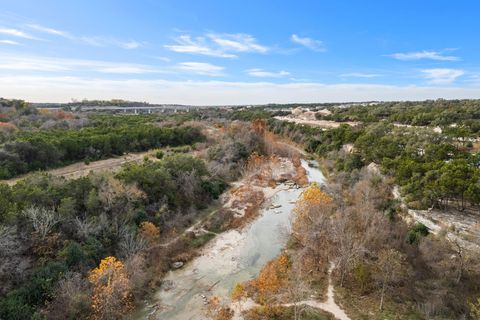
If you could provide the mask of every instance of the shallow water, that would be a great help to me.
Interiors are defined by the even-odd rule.
[[[203,295],[207,297],[218,296],[227,301],[231,290],[236,282],[243,282],[254,278],[265,264],[279,254],[286,244],[291,223],[291,213],[295,205],[293,202],[297,200],[303,189],[290,189],[284,184],[277,186],[277,193],[268,203],[281,205],[281,207],[274,209],[265,208],[260,211],[259,217],[241,231],[233,230],[223,233],[210,242],[202,251],[202,255],[196,258],[179,270],[171,271],[167,274],[164,280],[174,281],[174,288],[169,290],[158,289],[149,305],[160,305],[161,309],[155,312],[151,307],[145,306],[134,315],[132,319],[177,319],[181,320],[194,319],[206,319]],[[302,160],[302,165],[306,170],[310,182],[324,183],[325,178],[314,161],[312,168],[308,162]]]

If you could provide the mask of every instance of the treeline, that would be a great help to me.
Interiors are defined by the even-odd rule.
[[[161,127],[145,124],[146,125],[116,126],[102,126],[88,127],[78,130],[23,131],[16,134],[14,138],[0,146],[0,179],[7,179],[23,173],[65,165],[77,161],[90,161],[131,152],[137,152],[165,146],[176,146],[195,143],[202,140],[202,136],[198,129],[191,127]]]
[[[449,100],[440,99],[436,100],[395,102],[384,102],[372,105],[362,106],[360,105],[347,108],[330,108],[333,114],[320,117],[327,120],[346,121],[376,122],[382,120],[404,124],[419,126],[446,126],[454,123],[471,127],[473,132],[478,132],[480,129],[480,100]]]
[[[394,177],[397,184],[401,186],[406,199],[410,206],[415,208],[440,207],[453,203],[458,205],[459,209],[463,210],[468,204],[476,206],[480,203],[479,193],[480,189],[480,173],[478,157],[475,153],[470,152],[468,147],[464,146],[454,139],[427,129],[415,128],[399,128],[380,123],[367,127],[364,132],[355,142],[356,153],[360,155],[365,164],[373,162],[379,164],[386,173]]]

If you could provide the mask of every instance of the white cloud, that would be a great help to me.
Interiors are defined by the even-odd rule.
[[[276,78],[280,77],[289,76],[290,74],[289,72],[282,70],[277,72],[267,71],[262,69],[256,68],[252,68],[254,69],[249,69],[245,72],[251,76],[258,77]]]
[[[268,47],[258,44],[257,40],[253,36],[246,34],[239,33],[237,34],[208,34],[208,37],[221,48],[226,51],[243,52],[250,52],[265,53],[269,51]]]
[[[173,45],[165,45],[164,47],[172,51],[180,53],[198,54],[203,55],[216,57],[229,58],[234,58],[238,56],[232,54],[228,54],[217,49],[212,48],[208,46],[205,42],[205,38],[201,37],[198,37],[194,39],[189,35],[182,35],[174,39],[177,44]]]
[[[361,78],[371,78],[380,77],[383,75],[379,74],[370,73],[352,72],[354,73],[348,73],[342,74],[339,76],[346,78],[350,77]]]
[[[456,79],[465,74],[465,71],[460,69],[437,68],[427,69],[421,70],[428,82],[432,84],[449,84],[453,83]]]
[[[162,56],[154,56],[153,58],[157,60],[159,60],[165,62],[170,62],[171,60],[170,58]]]
[[[2,95],[9,98],[22,98],[30,101],[45,102],[67,102],[73,98],[104,99],[120,98],[129,100],[144,101],[155,103],[174,103],[198,105],[219,105],[281,103],[334,102],[357,101],[386,100],[418,100],[444,98],[449,99],[480,98],[480,86],[464,87],[405,86],[353,84],[290,83],[284,84],[278,84],[267,82],[257,82],[253,83],[216,81],[177,81],[126,79],[112,80],[93,78],[86,78],[55,76],[30,76],[10,75],[1,74],[0,79],[0,86],[2,90]]]
[[[0,40],[0,44],[15,45],[19,45],[19,43],[15,41],[9,40]]]
[[[39,39],[23,31],[17,29],[11,28],[0,28],[0,34],[3,34],[16,37],[33,40],[39,40]]]
[[[480,84],[480,74],[473,74],[469,77],[468,81],[473,83]]]
[[[119,64],[117,65],[113,64],[110,66],[103,66],[105,67],[100,66],[96,67],[96,71],[104,73],[121,74],[137,74],[156,73],[160,72],[160,71],[148,66],[143,65],[139,65]]]
[[[238,53],[253,52],[260,53],[264,53],[268,52],[269,48],[259,44],[253,36],[246,34],[218,34],[210,33],[205,36],[192,38],[194,37],[185,34],[177,37],[173,40],[177,43],[173,45],[165,45],[164,47],[172,51],[180,53],[198,54],[215,57],[230,58],[236,58]]]
[[[314,51],[321,52],[327,51],[326,50],[322,41],[313,39],[308,37],[301,37],[296,34],[292,34],[291,38],[290,38],[292,42],[299,44],[310,49]]]
[[[125,49],[134,49],[138,48],[142,46],[142,44],[136,41],[132,40],[124,42],[118,42],[118,46],[119,46]]]
[[[26,26],[34,30],[45,33],[71,39],[72,37],[68,32],[43,26],[36,24],[27,24]]]
[[[115,38],[99,36],[83,36],[78,39],[84,43],[93,46],[101,47],[114,46],[119,47],[125,49],[136,49],[144,45],[143,44],[134,40],[130,40],[126,41],[115,39]]]
[[[224,69],[223,67],[214,65],[213,64],[198,62],[182,62],[177,65],[178,69],[188,72],[202,75],[213,76],[221,76]]]
[[[162,71],[151,66],[139,64],[109,62],[105,61],[75,59],[55,58],[35,56],[24,56],[4,54],[0,54],[0,70],[23,71],[65,72],[78,71],[89,71],[102,73],[123,74],[161,73]]]
[[[418,60],[423,59],[427,59],[439,61],[456,61],[460,59],[457,56],[445,55],[444,56],[443,51],[427,51],[423,50],[425,51],[412,52],[402,53],[397,53],[389,55],[391,57],[398,60],[407,61]]]
[[[103,47],[112,46],[118,47],[124,49],[136,49],[145,45],[145,43],[130,39],[131,40],[123,40],[112,37],[98,36],[80,36],[74,35],[66,31],[61,30],[37,24],[24,24],[23,26],[29,29],[33,32],[40,33],[62,37],[74,41],[93,46]],[[21,30],[13,28],[0,27],[0,34],[32,40],[43,40],[31,34]],[[7,43],[2,41],[1,43]]]

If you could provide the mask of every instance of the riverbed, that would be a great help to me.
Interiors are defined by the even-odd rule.
[[[135,313],[132,319],[207,319],[205,315],[206,307],[205,302],[209,297],[216,296],[221,298],[223,302],[228,302],[230,293],[235,283],[242,282],[255,278],[263,266],[270,260],[276,257],[286,245],[290,231],[293,208],[303,189],[284,184],[280,184],[275,188],[273,196],[266,201],[257,218],[241,230],[230,230],[219,235],[203,248],[200,256],[196,258],[179,270],[175,270],[168,272],[163,280],[171,285],[163,286],[157,291],[149,302]],[[308,162],[302,159],[302,166],[306,169],[309,182],[324,183],[325,179],[316,162]]]

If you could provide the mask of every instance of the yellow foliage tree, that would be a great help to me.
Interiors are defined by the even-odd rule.
[[[296,204],[295,211],[298,216],[301,219],[307,215],[308,215],[310,210],[316,208],[321,205],[330,204],[334,201],[328,194],[324,193],[316,183],[312,183],[301,195]]]
[[[92,314],[91,319],[121,319],[132,307],[132,300],[130,283],[123,263],[114,257],[110,256],[103,259],[100,263],[98,267],[90,271],[89,276],[89,280],[93,287],[92,304]]]
[[[231,297],[232,300],[235,301],[239,301],[246,297],[246,293],[244,285],[240,283],[236,283],[236,284],[232,290]]]
[[[231,299],[233,302],[237,302],[239,310],[241,311],[242,307],[242,303],[243,301],[247,296],[247,294],[246,289],[244,285],[240,283],[236,283],[231,293]]]
[[[142,237],[150,243],[152,243],[157,240],[158,240],[160,236],[160,232],[157,226],[156,227],[153,223],[146,221],[141,223],[140,228],[140,233]]]
[[[330,203],[332,202],[332,198],[321,190],[317,183],[312,183],[302,194],[299,200],[301,204],[302,203],[306,205],[313,206]]]

